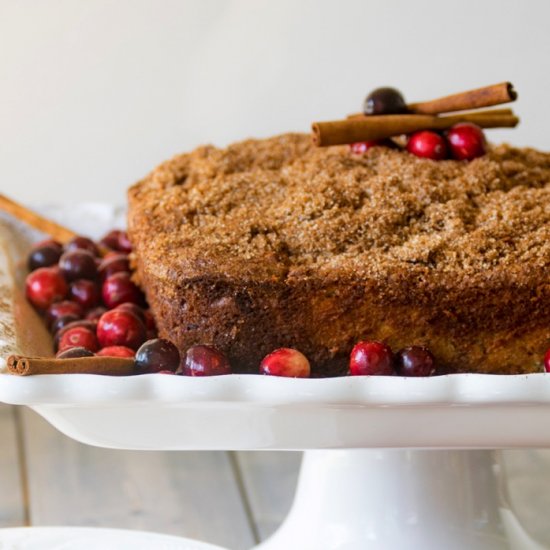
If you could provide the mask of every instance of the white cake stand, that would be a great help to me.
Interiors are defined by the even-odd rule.
[[[30,406],[64,434],[87,444],[119,449],[194,450],[306,450],[294,504],[282,527],[256,550],[454,549],[490,550],[544,548],[528,536],[510,509],[506,493],[506,475],[493,448],[550,447],[550,375],[503,376],[459,374],[430,378],[366,377],[308,380],[241,375],[201,378],[154,375],[121,378],[87,375],[38,376],[23,378],[0,374],[0,401]]]

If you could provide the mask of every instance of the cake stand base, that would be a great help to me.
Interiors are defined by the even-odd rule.
[[[417,550],[472,550],[537,549],[541,547],[527,536],[508,507],[503,480],[504,474],[498,463],[498,454],[493,451],[453,451],[381,450],[329,450],[305,452],[294,503],[286,520],[277,532],[254,550],[286,550],[292,548],[303,550],[393,550],[398,549]]]

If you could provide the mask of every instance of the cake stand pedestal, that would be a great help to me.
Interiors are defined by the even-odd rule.
[[[502,474],[494,451],[459,451],[359,450],[328,450],[324,451],[307,451],[304,456],[294,504],[284,523],[272,537],[258,546],[255,550],[280,550],[294,548],[305,550],[413,549],[417,550],[501,550],[509,548],[538,548],[522,530],[507,507]]]

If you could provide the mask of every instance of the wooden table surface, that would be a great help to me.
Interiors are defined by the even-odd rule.
[[[301,453],[291,452],[165,452],[108,450],[84,445],[65,437],[29,408],[0,405],[0,527],[27,526],[96,526],[145,530],[188,537],[225,546],[233,550],[245,550],[269,536],[281,522],[290,507],[296,483]]]

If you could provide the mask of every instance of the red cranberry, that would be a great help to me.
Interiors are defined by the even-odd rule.
[[[73,348],[68,348],[64,350],[57,353],[56,358],[61,359],[68,359],[86,357],[90,357],[95,356],[93,352],[83,347],[71,347]]]
[[[550,372],[550,348],[549,348],[546,353],[544,359],[544,368],[546,372]]]
[[[381,146],[393,149],[397,148],[395,142],[390,139],[383,139],[379,140],[374,140],[370,141],[358,142],[350,144],[350,149],[353,154],[359,155],[363,154],[370,149],[377,146]]]
[[[71,323],[81,320],[81,316],[79,315],[69,313],[64,315],[63,315],[54,320],[52,324],[50,329],[51,333],[55,335],[59,331]]]
[[[260,365],[260,373],[269,375],[286,377],[303,378],[309,377],[310,373],[310,365],[308,359],[300,352],[294,349],[288,348],[280,348],[267,355],[262,361]]]
[[[96,244],[90,239],[86,237],[81,236],[77,236],[70,240],[66,245],[65,249],[66,251],[81,250],[85,250],[89,252],[94,256],[98,256],[99,252]]]
[[[97,351],[99,347],[97,338],[94,332],[84,327],[73,327],[65,331],[61,337],[59,343],[59,350],[64,351],[69,348],[78,347],[83,347],[93,352]]]
[[[69,330],[73,328],[84,328],[94,333],[96,332],[97,323],[93,321],[80,319],[67,323],[54,333],[54,348],[55,350],[59,349],[60,345],[60,341],[63,335]],[[59,323],[61,319],[55,322]],[[53,326],[52,331],[53,333]]]
[[[423,346],[410,346],[399,351],[396,358],[397,373],[401,376],[432,376],[435,372],[435,359],[429,350]]]
[[[84,279],[80,279],[73,282],[70,286],[69,294],[72,300],[80,304],[86,310],[94,307],[98,305],[101,299],[101,294],[98,285],[92,281]]]
[[[48,246],[37,247],[33,248],[28,257],[27,264],[29,270],[32,271],[42,267],[49,267],[57,264],[61,255],[61,250],[53,245],[46,245]]]
[[[136,352],[135,360],[136,364],[136,371],[140,373],[151,373],[169,370],[174,372],[178,369],[180,362],[180,355],[178,350],[173,343],[164,339],[159,338],[145,341]]]
[[[49,246],[56,248],[61,254],[63,251],[63,245],[59,242],[55,240],[51,239],[46,239],[33,244],[33,249]]]
[[[79,279],[87,279],[94,280],[97,276],[97,268],[94,256],[89,252],[85,250],[80,250],[79,249],[66,252],[62,255],[59,261],[59,267],[64,276],[70,281],[73,281]]]
[[[146,330],[142,321],[131,312],[118,310],[111,310],[102,315],[98,322],[97,331],[97,335],[101,347],[120,346],[125,346],[136,350],[144,341],[146,337]]]
[[[195,345],[188,349],[186,354],[182,362],[182,374],[189,376],[207,376],[231,374],[231,368],[228,360],[224,354],[212,346],[202,345]]]
[[[121,231],[119,235],[118,242],[118,250],[122,251],[123,252],[128,253],[132,252],[133,248],[128,236],[127,232],[123,231]]]
[[[136,303],[126,302],[119,305],[114,309],[118,310],[129,311],[138,317],[144,324],[147,329],[147,321],[145,311],[140,307]]]
[[[409,138],[407,144],[407,151],[415,156],[435,160],[441,160],[447,158],[447,145],[445,139],[439,134],[433,131],[423,130],[425,131],[414,132]]]
[[[103,284],[102,291],[103,301],[108,308],[112,309],[125,302],[130,302],[138,304],[145,302],[141,291],[132,281],[129,273],[119,272],[107,278]]]
[[[26,295],[29,301],[38,309],[47,309],[52,303],[60,301],[66,297],[68,290],[68,286],[63,276],[57,268],[52,267],[36,269],[26,277]]]
[[[382,87],[376,89],[369,93],[364,102],[364,113],[367,115],[373,115],[396,114],[407,112],[407,107],[402,94],[397,89],[390,87]]]
[[[64,300],[64,301],[53,303],[48,309],[46,313],[46,320],[49,326],[50,325],[59,318],[66,315],[74,315],[78,317],[76,318],[81,318],[83,314],[83,310],[80,304],[72,301]]]
[[[98,356],[119,357],[126,357],[133,358],[135,355],[135,351],[127,347],[123,346],[109,346],[103,348],[95,354]]]
[[[98,321],[99,319],[107,310],[108,309],[103,306],[97,306],[86,313],[85,319],[94,321]]]
[[[122,231],[114,229],[110,231],[101,238],[100,244],[109,249],[114,250],[118,250],[118,246],[119,236]]]
[[[130,263],[126,254],[116,253],[112,255],[110,254],[103,258],[98,269],[100,280],[103,281],[110,276],[118,272],[130,272]]]
[[[384,375],[389,376],[395,374],[393,363],[394,359],[392,351],[390,347],[383,343],[375,341],[363,341],[355,345],[350,356],[350,360],[349,375]]]
[[[471,160],[486,154],[486,142],[484,134],[480,127],[471,123],[459,123],[452,127],[447,134],[447,138],[453,158],[457,160]]]

